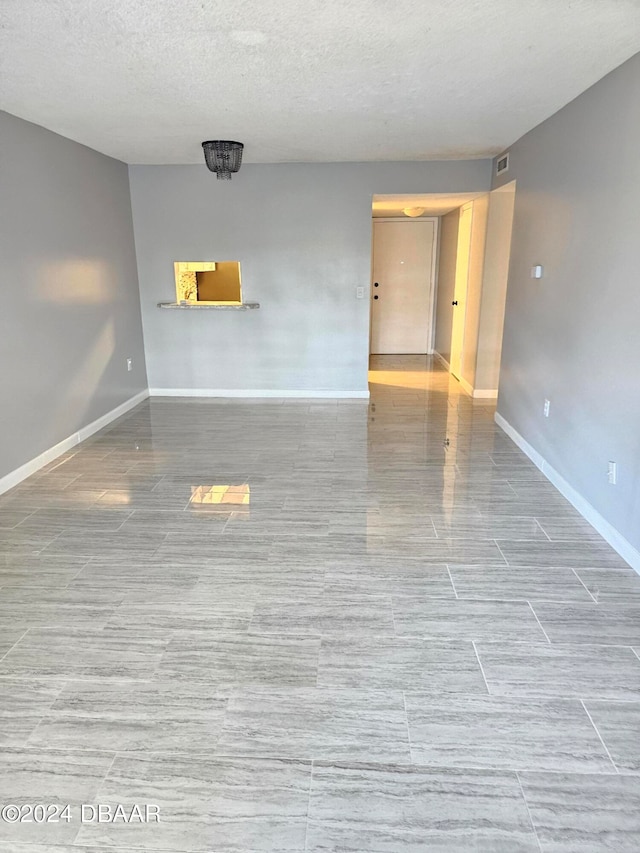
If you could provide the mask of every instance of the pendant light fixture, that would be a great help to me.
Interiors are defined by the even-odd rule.
[[[222,180],[230,180],[233,173],[238,172],[241,166],[243,150],[243,144],[238,142],[225,140],[202,141],[206,165],[212,172],[216,173],[217,179]]]

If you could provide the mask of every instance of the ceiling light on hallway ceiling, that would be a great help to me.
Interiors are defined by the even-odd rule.
[[[233,173],[238,172],[242,162],[243,144],[238,142],[225,140],[202,141],[206,164],[209,170],[216,173],[217,179],[230,180]]]
[[[407,207],[403,209],[403,213],[407,216],[413,218],[421,216],[425,212],[425,208],[421,207]]]

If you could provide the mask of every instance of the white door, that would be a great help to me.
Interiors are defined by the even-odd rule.
[[[431,352],[436,219],[373,220],[373,277],[371,291],[371,352],[375,354],[414,353],[419,354]]]
[[[460,213],[458,236],[456,266],[453,305],[450,368],[452,374],[459,380],[461,379],[465,321],[471,242],[472,204],[462,206]]]

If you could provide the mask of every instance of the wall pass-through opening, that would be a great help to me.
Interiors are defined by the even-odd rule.
[[[242,296],[240,263],[236,261],[201,261],[199,262],[175,262],[176,302],[181,303],[232,304],[242,304]]]

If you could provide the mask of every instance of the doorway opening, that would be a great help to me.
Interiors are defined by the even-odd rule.
[[[370,342],[370,354],[426,354],[433,351],[433,303],[435,295],[438,220],[434,217],[407,218],[403,219],[380,217],[373,220],[373,231]]]
[[[370,355],[432,354],[472,398],[497,398],[515,194],[515,181],[491,192],[373,196],[371,305],[370,312]]]

